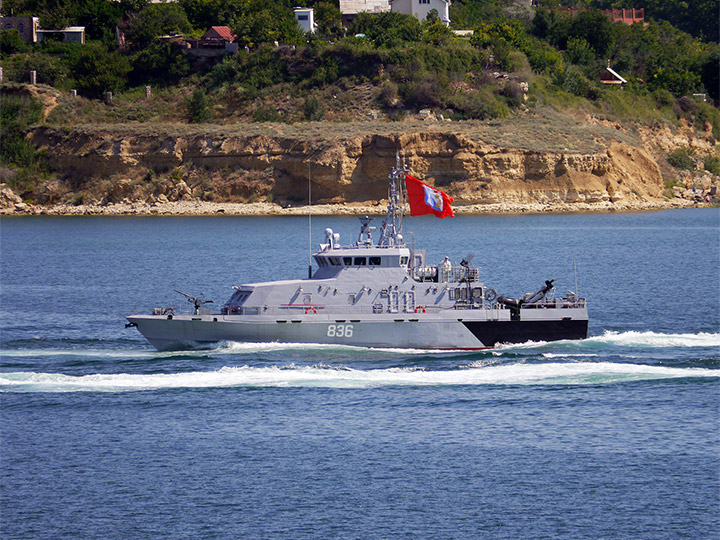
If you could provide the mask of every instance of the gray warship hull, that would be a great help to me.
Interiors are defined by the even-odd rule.
[[[237,285],[230,299],[215,313],[203,307],[208,301],[182,293],[194,306],[192,313],[180,313],[171,307],[153,309],[151,314],[130,314],[127,326],[136,327],[151,344],[162,350],[212,345],[223,342],[270,342],[336,344],[367,347],[438,349],[480,349],[493,347],[500,343],[516,343],[586,338],[588,329],[588,315],[585,300],[572,291],[560,298],[552,298],[553,280],[548,280],[540,290],[517,299],[501,296],[479,280],[479,268],[470,265],[473,256],[467,256],[456,264],[447,258],[439,264],[427,262],[425,252],[405,244],[402,234],[403,179],[421,184],[412,188],[427,191],[428,204],[443,210],[441,217],[449,213],[442,207],[444,194],[408,175],[406,167],[400,167],[399,161],[391,173],[387,213],[377,244],[373,240],[369,217],[360,218],[362,225],[357,241],[351,245],[341,246],[339,234],[326,228],[324,242],[313,256],[316,267],[308,278]]]
[[[212,314],[196,315],[176,315],[170,320],[167,316],[137,315],[127,317],[154,347],[161,351],[214,345],[224,342],[270,342],[332,344],[379,348],[464,349],[469,350],[491,348],[501,343],[522,343],[530,341],[549,341],[586,338],[588,326],[587,313],[584,308],[556,308],[558,313],[528,314],[520,320],[511,320],[509,311],[493,314],[480,314],[477,318],[469,314],[455,313],[451,317],[446,314],[413,313],[403,317],[383,316],[343,319],[316,314],[301,315],[285,318],[261,316],[243,316]],[[497,316],[489,320],[482,315]]]

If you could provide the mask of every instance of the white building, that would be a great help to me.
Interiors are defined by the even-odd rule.
[[[85,26],[74,26],[72,27],[67,27],[60,30],[51,30],[39,29],[37,32],[37,41],[41,42],[52,35],[62,35],[64,42],[73,42],[83,44],[85,44]]]
[[[314,20],[314,8],[307,8],[295,7],[294,10],[295,19],[302,30],[306,33],[314,33],[316,28]]]
[[[413,15],[420,21],[425,20],[428,14],[432,9],[436,10],[442,22],[449,26],[450,22],[449,13],[450,0],[390,0],[391,11]]]

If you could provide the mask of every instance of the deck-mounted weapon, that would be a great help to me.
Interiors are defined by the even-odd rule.
[[[203,294],[201,293],[200,297],[194,297],[178,290],[173,290],[183,296],[191,303],[194,305],[195,313],[197,315],[201,307],[206,304],[213,303],[213,300],[205,300]]]

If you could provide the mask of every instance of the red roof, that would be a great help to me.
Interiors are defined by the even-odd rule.
[[[224,40],[229,42],[233,42],[236,36],[232,34],[230,28],[226,26],[212,26],[203,36],[203,38],[207,38],[218,37]]]

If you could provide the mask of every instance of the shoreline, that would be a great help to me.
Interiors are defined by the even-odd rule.
[[[323,204],[285,207],[272,203],[222,203],[193,200],[181,200],[167,203],[125,203],[102,205],[56,205],[51,207],[35,206],[24,203],[17,204],[13,207],[0,210],[1,216],[200,216],[223,215],[234,216],[325,215],[385,215],[384,201],[369,203]],[[637,201],[557,203],[502,203],[459,205],[452,207],[457,215],[573,213],[629,211],[650,211],[683,208],[696,208],[716,206],[718,204],[697,202],[691,200],[675,198],[670,200],[644,201]]]

